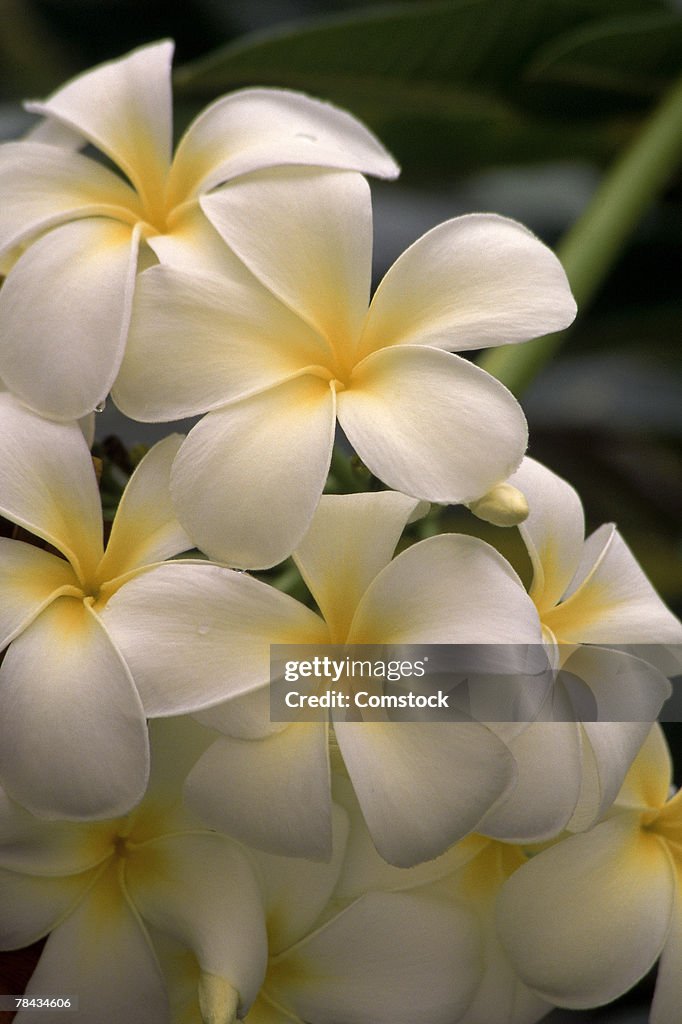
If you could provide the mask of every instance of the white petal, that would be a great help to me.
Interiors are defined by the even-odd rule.
[[[12,268],[0,293],[2,359],[0,372],[8,388],[43,415],[69,421],[86,415],[107,396],[116,375],[125,347],[137,259],[137,229],[101,218],[90,218],[60,225],[33,243]]]
[[[373,893],[361,898],[279,959],[268,974],[267,991],[286,1006],[291,1006],[302,1019],[331,1024],[342,1020],[347,1024],[409,1024],[416,1020],[445,1024],[458,1019],[470,1000],[481,975],[473,922],[467,912],[454,903],[438,902],[414,895]]]
[[[225,737],[216,741],[203,756],[190,774],[186,789],[188,803],[211,827],[224,831],[246,844],[273,854],[318,860],[329,859],[332,849],[330,781],[326,726],[319,722],[296,722],[277,734],[256,740],[244,740]]]
[[[173,46],[168,40],[137,49],[124,57],[101,65],[78,76],[59,89],[43,102],[33,102],[26,105],[30,111],[55,119],[85,137],[117,163],[140,193],[158,191],[162,186],[170,161],[172,126],[172,101],[170,76]]]
[[[227,243],[259,280],[287,305],[338,348],[342,360],[352,357],[369,300],[372,242],[371,200],[367,182],[359,175],[352,173],[324,172],[305,169],[281,169],[255,174],[226,186],[218,192],[203,198],[201,204],[205,214]]]
[[[8,649],[0,671],[0,698],[3,710],[0,720],[0,774],[9,794],[39,816],[77,819],[114,817],[127,811],[143,796],[148,772],[148,742],[143,710],[127,669],[98,619],[78,599],[63,597],[52,603]]]
[[[517,471],[508,482],[521,490],[529,504],[529,515],[519,528],[532,562],[534,575],[530,594],[540,611],[553,607],[563,596],[577,569],[581,556],[584,538],[584,516],[581,501],[573,487],[561,478],[536,461],[526,457]]]
[[[414,243],[386,274],[373,299],[361,346],[363,355],[389,344],[423,344],[458,351],[520,342],[567,327],[575,318],[576,306],[564,271],[555,255],[520,223],[492,214],[471,214],[440,224]]]
[[[333,642],[345,641],[356,608],[363,594],[378,572],[389,563],[402,532],[420,505],[417,500],[395,492],[323,496],[307,532],[294,554],[295,561],[329,627]]]
[[[202,834],[167,836],[142,844],[130,854],[126,866],[125,881],[133,903],[143,918],[193,950],[202,970],[226,979],[238,990],[242,1004],[248,1006],[256,996],[264,975],[267,952],[267,942],[261,893],[251,866],[236,844],[220,834]]]
[[[661,726],[656,722],[651,728],[648,735],[627,775],[618,797],[618,805],[642,810],[662,807],[668,798],[672,777],[672,765],[670,753]]]
[[[331,458],[335,420],[335,392],[318,377],[306,376],[296,378],[206,416],[189,434],[174,462],[170,488],[178,517],[196,544],[211,557],[237,567],[264,568],[283,560],[301,540],[321,496]]]
[[[171,464],[183,440],[182,435],[174,434],[157,443],[143,458],[128,482],[118,507],[104,557],[97,570],[99,579],[108,580],[137,568],[172,557],[192,547],[192,542],[178,522],[173,511],[170,495],[170,476]]]
[[[148,938],[135,914],[126,903],[113,871],[109,871],[94,887],[71,915],[51,934],[27,989],[26,995],[66,994],[79,995],[79,1008],[76,1017],[91,1024],[146,1024],[167,1019],[168,1003],[160,970]],[[61,1024],[66,1011],[25,1010],[16,1019],[23,1024]]]
[[[0,541],[0,592],[2,599],[0,606],[0,651],[16,636],[21,633],[62,588],[77,585],[77,578],[68,562],[32,545],[2,537]]]
[[[676,892],[670,929],[658,968],[655,993],[651,1009],[650,1020],[651,1024],[669,1024],[679,1012],[679,1008],[682,1000],[682,976],[679,965],[682,961],[682,870],[677,862],[676,867]]]
[[[368,827],[378,851],[391,864],[405,868],[435,857],[476,827],[484,815],[514,782],[514,762],[505,745],[489,730],[479,723],[421,722],[401,722],[380,723],[365,721],[358,723],[336,722],[336,737]]]
[[[460,357],[426,347],[399,346],[373,353],[354,368],[349,387],[338,395],[338,418],[349,440],[369,469],[390,487],[432,501],[448,503],[471,502],[510,475],[519,464],[527,444],[527,427],[519,404],[498,381]]]
[[[0,898],[3,908],[0,923],[0,950],[22,948],[40,939],[57,925],[83,897],[97,875],[98,869],[64,877],[37,877],[0,868]],[[60,987],[59,992],[66,991]]]
[[[607,1003],[626,991],[648,971],[660,954],[668,932],[676,886],[669,857],[656,836],[640,830],[638,815],[623,813],[597,826],[591,832],[570,837],[530,860],[508,880],[499,898],[498,929],[509,958],[522,979],[539,994],[561,1006],[581,1008]]]
[[[678,644],[682,642],[682,623],[666,608],[617,530],[613,527],[608,533],[603,529],[598,531],[600,551],[589,572],[578,586],[560,605],[543,616],[543,620],[559,639],[568,642],[607,644]],[[580,567],[576,575],[582,574]]]
[[[479,539],[463,535],[443,534],[418,543],[403,552],[379,573],[366,592],[357,610],[349,638],[353,643],[394,643],[539,644],[542,630],[535,609],[512,569],[497,551]]]
[[[4,252],[64,221],[84,217],[103,216],[130,220],[131,213],[139,204],[138,198],[130,187],[114,173],[89,158],[53,146],[24,141],[4,144],[0,149],[0,190],[4,196],[0,219],[0,249]]]
[[[298,317],[290,311],[244,269],[241,276],[251,280],[194,274],[157,265],[139,276],[128,345],[114,391],[115,402],[127,414],[143,420],[168,420],[204,412],[254,392],[274,386],[307,366],[329,362],[328,346]]]
[[[296,165],[327,167],[355,170],[385,178],[395,178],[399,167],[367,128],[345,111],[302,94],[286,90],[257,88],[237,91],[216,101],[194,121],[179,144],[169,182],[170,202],[176,202],[200,191],[206,191],[225,181],[248,172],[273,166]]]
[[[328,637],[323,621],[311,611],[288,596],[248,576],[205,563],[169,563],[158,566],[128,581],[109,601],[101,615],[131,671],[149,717],[179,714],[205,707],[265,685],[270,678],[270,643],[324,643]]]
[[[512,792],[486,816],[478,827],[480,832],[510,842],[540,842],[558,835],[567,825],[578,800],[581,781],[581,751],[580,732],[576,722],[540,722],[530,724],[508,743],[517,767],[518,781]]]
[[[59,549],[84,577],[93,572],[102,554],[102,521],[100,497],[90,454],[80,429],[74,424],[58,424],[43,419],[32,413],[5,391],[0,396],[0,514]]]
[[[303,937],[315,924],[331,899],[343,863],[348,833],[348,818],[342,808],[335,804],[332,807],[332,823],[333,845],[331,857],[324,863],[292,857],[277,856],[253,850],[252,858],[257,866],[263,889],[267,912],[267,927],[270,956],[275,956]]]

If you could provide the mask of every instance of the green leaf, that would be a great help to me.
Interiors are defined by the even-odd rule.
[[[345,106],[371,125],[405,165],[421,171],[447,172],[498,161],[587,155],[606,160],[634,128],[627,118],[650,104],[652,92],[668,82],[673,47],[665,31],[678,32],[680,22],[660,0],[433,0],[371,8],[350,15],[321,17],[248,36],[176,71],[176,90],[180,96],[210,99],[232,88],[257,84],[284,86],[303,90]],[[639,27],[647,37],[646,58],[635,81],[618,89],[617,45],[609,46],[610,25],[618,40],[634,23],[631,18],[647,21]],[[592,90],[586,98],[576,86],[576,66],[581,80],[599,72],[590,62],[599,62],[605,52],[608,60],[609,95],[596,104]],[[570,117],[570,128],[556,121],[557,108]],[[653,76],[648,72],[661,52],[660,72]],[[569,62],[576,47],[578,64]]]

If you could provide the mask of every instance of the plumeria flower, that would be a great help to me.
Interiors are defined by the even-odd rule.
[[[671,764],[661,729],[656,725],[642,748],[607,819],[588,832],[570,837],[536,856],[510,879],[501,895],[498,908],[498,930],[511,961],[524,981],[541,995],[559,1005],[576,1009],[600,1005],[618,997],[644,976],[661,955],[650,1024],[667,1024],[678,1019],[682,993],[682,858],[680,840],[682,833],[682,794],[670,798]]]
[[[116,376],[124,350],[137,267],[169,258],[168,242],[190,256],[201,248],[201,236],[213,233],[200,208],[201,197],[226,181],[269,167],[295,164],[341,167],[391,178],[399,172],[394,162],[371,133],[347,113],[294,92],[249,88],[217,100],[191,124],[172,158],[171,41],[149,45],[78,76],[42,102],[30,102],[26,108],[46,119],[27,139],[0,147],[0,189],[4,198],[0,218],[0,261],[8,275],[0,297],[0,371],[9,389],[42,414],[67,421],[85,415],[105,399]],[[116,165],[114,171],[78,151],[89,143]]]
[[[522,225],[495,215],[472,215],[445,222],[418,240],[389,270],[368,308],[371,275],[372,219],[369,187],[361,175],[332,171],[313,173],[301,168],[273,173],[268,170],[229,184],[200,203],[229,248],[212,254],[212,267],[202,267],[176,253],[174,268],[152,268],[140,278],[128,350],[113,394],[122,411],[140,420],[167,420],[208,413],[190,433],[174,465],[172,487],[179,518],[205,552],[238,567],[267,567],[281,560],[299,543],[317,506],[329,469],[336,418],[361,459],[387,486],[434,502],[472,502],[506,479],[519,464],[526,446],[527,428],[520,406],[499,382],[450,350],[462,351],[521,341],[568,326],[576,310],[564,272],[555,256]],[[235,253],[253,276],[233,266]]]
[[[205,1010],[204,1024],[230,1024],[238,1011],[241,1018],[258,993],[264,974],[267,955],[264,908],[259,882],[245,853],[231,839],[204,828],[180,803],[182,777],[204,741],[190,720],[153,723],[151,779],[145,799],[130,816],[109,821],[82,823],[49,822],[34,818],[0,791],[0,890],[3,910],[0,925],[0,949],[19,948],[50,934],[26,992],[27,997],[58,993],[78,995],[80,1019],[93,1024],[163,1024],[169,1020],[169,999],[150,935],[159,933],[192,951]],[[27,1010],[18,1013],[16,1024],[48,1023],[61,1020],[64,1011]],[[234,1011],[228,1019],[217,1014],[227,1000]]]
[[[416,1019],[433,1024],[453,1024],[470,1000],[479,978],[479,954],[474,923],[466,908],[451,899],[438,899],[415,892],[392,893],[369,887],[357,894],[340,896],[337,887],[344,862],[348,830],[346,815],[335,805],[332,858],[325,864],[249,852],[255,863],[264,893],[269,951],[268,969],[259,995],[244,1020],[248,1024],[335,1024],[340,1020],[354,1024],[409,1024]],[[191,951],[163,936],[153,936],[171,996],[171,1024],[202,1024],[202,1015],[197,993],[202,991],[199,966]],[[216,1017],[215,1024],[228,1024],[228,1015]]]
[[[468,945],[475,955],[475,983],[466,993],[461,985],[460,1014],[450,1017],[457,1024],[534,1024],[545,1016],[553,1006],[539,997],[524,984],[514,970],[497,936],[495,914],[497,896],[506,880],[528,860],[526,852],[519,846],[499,842],[476,834],[466,837],[432,861],[410,868],[395,868],[381,859],[374,848],[348,781],[340,775],[334,775],[334,798],[346,808],[351,822],[348,848],[336,890],[338,899],[356,899],[368,892],[378,892],[412,894],[448,905],[455,905],[469,914],[469,921],[465,924]]]
[[[508,482],[525,495],[531,512],[519,528],[532,562],[533,576],[530,593],[539,614],[546,646],[559,672],[555,694],[556,706],[547,717],[560,719],[531,726],[510,744],[519,768],[519,786],[503,809],[485,822],[484,829],[505,839],[538,840],[555,835],[569,823],[572,829],[586,828],[600,818],[616,797],[625,776],[671,688],[657,667],[617,647],[642,644],[650,646],[682,643],[682,625],[662,602],[613,524],[605,524],[585,540],[585,522],[581,500],[569,483],[528,457]],[[562,680],[577,681],[593,705],[594,721],[571,722],[579,713],[562,692]]]
[[[173,684],[190,671],[198,689],[211,688],[218,677],[234,696],[240,690],[245,699],[232,700],[201,715],[201,720],[226,734],[207,751],[189,777],[189,796],[206,820],[251,845],[277,854],[322,858],[330,856],[331,826],[329,727],[326,721],[298,721],[288,725],[269,722],[269,653],[270,644],[541,643],[536,610],[507,562],[487,544],[467,536],[444,535],[425,540],[390,560],[398,539],[419,502],[395,492],[325,496],[295,558],[322,614],[248,575],[198,565],[185,567],[194,583],[182,593],[164,582],[172,566],[162,566],[129,582],[123,599],[114,594],[103,614],[134,676],[148,690]],[[487,810],[513,785],[515,768],[505,744],[486,726],[477,722],[336,721],[334,735],[378,850],[390,862],[405,866],[434,856],[476,826]],[[139,643],[138,636],[173,629],[173,646],[154,648]],[[197,612],[205,625],[197,637]]]
[[[190,675],[177,681],[179,689],[162,684],[158,690],[146,691],[135,680],[113,633],[103,621],[103,611],[114,593],[120,596],[139,574],[191,547],[191,542],[173,515],[168,488],[170,466],[182,440],[177,434],[157,444],[142,461],[125,489],[105,551],[100,498],[92,459],[79,426],[42,420],[6,392],[0,394],[0,514],[44,545],[0,537],[0,650],[7,648],[0,669],[0,779],[10,795],[38,815],[79,819],[117,816],[128,811],[144,794],[148,769],[148,742],[145,718],[184,713],[225,699],[228,692],[218,678],[210,694]],[[153,635],[140,631],[134,644],[149,648],[173,642],[168,624]],[[188,565],[172,561],[163,583],[179,592]]]

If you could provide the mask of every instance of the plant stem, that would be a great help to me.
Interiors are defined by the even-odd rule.
[[[653,200],[666,184],[682,159],[682,78],[666,94],[633,143],[606,175],[586,209],[566,235],[557,250],[580,309],[587,306]],[[480,361],[480,366],[498,378],[514,393],[519,394],[564,343],[568,332],[563,331],[516,346],[507,346],[486,352]]]

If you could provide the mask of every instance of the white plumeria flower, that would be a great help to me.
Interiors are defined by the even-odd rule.
[[[337,775],[334,779],[334,795],[350,815],[351,827],[348,848],[336,891],[338,899],[355,899],[368,892],[412,893],[468,911],[467,943],[475,953],[476,981],[466,994],[460,985],[460,1014],[452,1013],[451,1022],[458,1024],[534,1024],[547,1014],[553,1006],[529,990],[514,971],[497,935],[495,917],[496,899],[503,884],[528,858],[522,847],[497,841],[475,834],[462,839],[445,853],[427,863],[410,868],[397,868],[387,864],[376,853],[347,779]]]
[[[520,976],[537,992],[559,1005],[576,1009],[600,1005],[618,997],[645,975],[662,953],[650,1024],[668,1024],[679,1019],[682,991],[682,862],[680,839],[682,832],[682,793],[670,799],[671,765],[662,731],[656,724],[642,748],[607,819],[588,832],[569,837],[532,859],[507,882],[498,905],[498,929],[508,954]]]
[[[536,461],[527,457],[508,483],[522,491],[531,511],[520,529],[534,569],[530,593],[541,621],[544,638],[553,660],[562,668],[558,681],[567,676],[585,683],[594,707],[596,721],[570,722],[573,710],[556,691],[559,721],[534,724],[510,743],[519,769],[519,786],[503,808],[484,822],[484,830],[505,839],[536,841],[555,835],[570,823],[572,829],[586,828],[600,818],[616,797],[625,776],[671,688],[666,678],[655,666],[622,650],[609,650],[609,646],[681,644],[682,625],[662,602],[613,524],[605,524],[585,540],[585,521],[581,501],[572,486]]]
[[[0,297],[0,371],[9,389],[42,414],[67,421],[85,415],[105,399],[116,376],[124,350],[137,268],[158,258],[165,261],[175,247],[201,261],[199,236],[213,233],[198,206],[201,196],[230,179],[273,166],[297,164],[341,167],[391,178],[398,174],[397,166],[372,134],[347,113],[297,93],[271,89],[247,89],[218,99],[191,124],[172,159],[171,41],[149,45],[78,76],[42,102],[28,103],[27,108],[47,119],[30,138],[0,147],[0,189],[3,199],[0,221],[0,259],[9,273]],[[77,151],[89,142],[116,165],[119,174]]]
[[[51,933],[26,991],[27,997],[62,993],[79,997],[78,1016],[89,1024],[165,1024],[169,1019],[169,1000],[149,932],[165,934],[192,952],[206,1009],[205,1024],[223,1023],[213,1011],[227,1000],[242,1017],[258,993],[264,974],[267,956],[264,906],[259,883],[245,852],[230,839],[204,828],[181,804],[182,777],[205,741],[197,724],[187,721],[152,723],[152,770],[148,794],[131,816],[110,821],[83,823],[48,822],[34,818],[0,791],[0,892],[3,910],[0,922],[0,949],[21,948]],[[16,1024],[47,1024],[61,1020],[64,1011],[20,1010]]]
[[[480,978],[480,959],[475,923],[465,907],[451,899],[436,899],[417,892],[389,893],[371,885],[356,894],[339,893],[337,886],[344,861],[348,828],[345,813],[335,805],[332,858],[326,864],[251,852],[263,887],[267,916],[269,963],[262,989],[245,1019],[248,1024],[333,1024],[341,1020],[350,1024],[409,1024],[416,1019],[433,1024],[453,1024],[470,1001]],[[201,1024],[199,968],[192,953],[156,934],[153,938],[167,977],[171,1004],[171,1024]],[[215,1024],[228,1024],[228,1006],[223,1017],[215,1016]]]
[[[111,598],[103,615],[135,677],[148,693],[190,673],[198,689],[214,687],[216,677],[232,693],[246,695],[201,715],[201,720],[227,734],[210,748],[189,777],[189,795],[206,820],[251,845],[279,854],[317,858],[329,857],[331,817],[328,723],[321,721],[274,724],[269,721],[269,649],[271,644],[456,643],[541,644],[538,614],[513,571],[496,551],[478,539],[446,534],[418,543],[390,561],[396,544],[418,501],[394,492],[324,497],[295,559],[321,611],[321,616],[288,596],[246,575],[199,565],[185,567],[194,581],[182,593],[163,582],[172,567],[162,566],[129,582],[124,596]],[[378,850],[392,863],[408,865],[434,856],[476,826],[486,811],[513,785],[515,768],[505,744],[484,725],[473,722],[336,722],[335,736]],[[140,633],[154,635],[172,629],[173,646],[152,648],[138,643]]]
[[[6,392],[0,394],[0,514],[45,543],[47,549],[7,537],[0,538],[0,651],[7,647],[0,669],[0,779],[12,797],[40,816],[80,819],[117,816],[128,811],[144,794],[148,769],[148,742],[145,718],[184,713],[225,699],[228,692],[217,678],[212,693],[201,688],[189,674],[172,689],[162,683],[153,693],[140,688],[102,616],[111,595],[121,595],[136,576],[192,546],[173,514],[168,487],[171,462],[183,438],[175,434],[156,445],[141,462],[124,492],[107,547],[103,548],[101,503],[92,460],[79,426],[42,420]],[[139,631],[133,645],[149,647],[172,643],[172,631],[167,624],[154,635]],[[172,562],[162,585],[182,590],[186,564]]]
[[[516,222],[489,214],[461,217],[434,228],[408,249],[388,272],[369,306],[373,218],[368,184],[356,173],[296,169],[255,174],[202,199],[201,206],[230,249],[215,247],[208,267],[175,253],[175,268],[154,267],[140,277],[127,352],[113,394],[122,411],[140,420],[167,420],[207,412],[189,435],[174,465],[172,486],[179,517],[203,551],[232,565],[251,568],[275,565],[300,542],[319,500],[330,464],[336,418],[364,463],[390,487],[434,502],[471,502],[510,475],[522,458],[528,440],[525,419],[518,403],[498,381],[450,350],[462,351],[521,341],[568,326],[575,314],[575,304],[559,261],[537,238]],[[254,276],[245,274],[228,250],[236,254]]]

